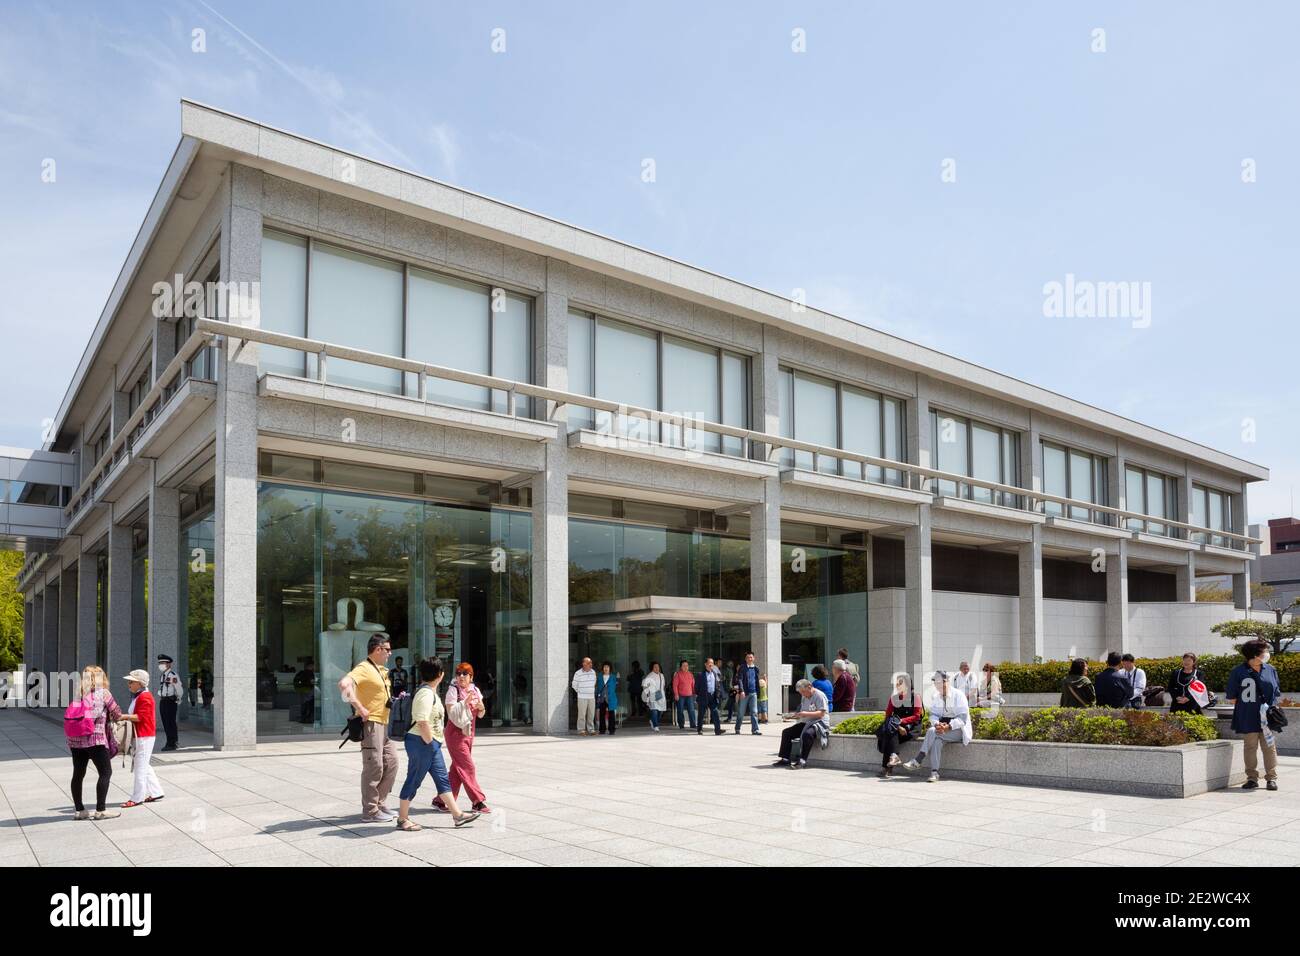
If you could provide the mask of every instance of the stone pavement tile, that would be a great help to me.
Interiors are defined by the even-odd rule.
[[[207,851],[199,852],[186,851],[171,855],[160,855],[155,853],[147,857],[138,858],[133,856],[129,857],[135,866],[152,868],[167,866],[173,866],[179,868],[229,866],[228,862],[218,855]]]
[[[585,847],[567,846],[562,845],[552,848],[521,851],[514,856],[549,866],[581,864],[606,865],[619,858],[592,851]]]
[[[1206,845],[1194,839],[1188,839],[1184,834],[1182,838],[1174,839],[1153,835],[1134,837],[1127,837],[1116,847],[1125,851],[1132,850],[1147,853],[1153,853],[1178,858],[1193,856],[1203,852],[1207,849]],[[1159,833],[1169,833],[1173,831],[1166,830]]]
[[[0,857],[0,868],[21,867],[34,867],[40,865],[35,854],[28,850],[23,852],[11,854]]]
[[[301,868],[329,868],[331,864],[304,853],[300,853],[291,858],[281,857],[245,861],[234,865],[240,867],[292,867],[296,869]]]
[[[924,865],[931,862],[942,861],[951,863],[951,858],[911,852],[904,848],[898,847],[892,848],[880,847],[862,851],[840,859],[864,866],[887,867],[907,867]]]
[[[585,845],[586,849],[595,852],[623,858],[633,858],[637,853],[662,849],[665,845],[651,841],[629,836],[620,836],[609,839],[599,840]],[[690,849],[703,853],[709,852],[696,844],[692,843]]]
[[[1082,860],[1076,857],[1068,859],[1058,860],[1043,865],[1043,868],[1082,867],[1089,867],[1093,868],[1102,867],[1109,867],[1113,865],[1090,860]]]
[[[1120,843],[1127,838],[1125,834],[1111,833],[1101,830],[1096,830],[1088,826],[1081,826],[1053,832],[1042,838],[1060,842],[1074,843],[1084,846],[1097,847],[1109,846]]]
[[[1145,866],[1160,867],[1173,862],[1178,858],[1170,855],[1135,851],[1131,851],[1125,845],[1093,848],[1071,859],[1075,860],[1100,862],[1118,866]]]
[[[642,850],[610,855],[649,866],[670,866],[674,867],[691,866],[713,867],[728,862],[720,858],[696,851],[688,847],[659,846],[651,850]],[[792,865],[816,859],[810,854],[801,854],[806,860],[792,861]]]

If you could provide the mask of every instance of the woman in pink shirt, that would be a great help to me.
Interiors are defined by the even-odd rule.
[[[689,660],[683,659],[673,676],[672,683],[673,694],[676,700],[675,712],[677,725],[682,729],[687,729],[685,714],[689,714],[689,729],[696,729],[695,690],[695,678],[690,668]]]
[[[473,682],[474,672],[472,665],[462,661],[456,668],[451,685],[448,689],[445,702],[448,718],[444,731],[446,746],[453,763],[448,774],[453,798],[457,798],[462,784],[472,802],[472,809],[480,813],[490,813],[483,790],[478,783],[472,750],[477,720],[486,714],[482,693]],[[435,800],[434,809],[447,810],[439,801]],[[464,727],[457,723],[457,716],[461,716]]]
[[[81,681],[81,699],[86,705],[88,716],[93,722],[93,728],[89,734],[68,737],[67,741],[73,758],[73,773],[71,791],[75,806],[75,820],[87,819],[104,820],[120,816],[119,812],[106,810],[106,801],[112,774],[111,760],[108,746],[109,722],[122,718],[120,708],[109,691],[106,675],[100,667],[91,664],[83,670]],[[83,780],[90,763],[95,765],[98,776],[96,787],[96,809],[93,816],[86,810],[82,798]]]

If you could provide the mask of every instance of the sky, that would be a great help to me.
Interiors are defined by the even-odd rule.
[[[8,293],[0,318],[0,444],[39,448],[43,421],[53,417],[179,138],[180,98],[187,97],[542,213],[786,296],[801,291],[810,304],[1269,467],[1273,480],[1250,486],[1250,520],[1290,515],[1300,483],[1297,263],[1300,198],[1300,60],[1294,54],[1300,3],[1103,2],[613,3],[246,2],[0,3],[0,280]],[[1147,314],[1095,315],[1047,309],[1045,287],[1074,283],[1136,283]]]

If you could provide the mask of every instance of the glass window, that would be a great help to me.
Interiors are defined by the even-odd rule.
[[[658,408],[658,346],[656,333],[630,325],[601,318],[597,321],[595,342],[597,359],[595,371],[595,396],[637,407]],[[653,423],[642,417],[601,412],[596,415],[598,431],[610,431],[643,441],[656,441],[658,432]]]
[[[793,415],[793,394],[794,390],[793,373],[786,369],[781,369],[778,374],[779,380],[779,413],[780,437],[792,439],[795,437]],[[783,467],[791,467],[794,463],[794,454],[788,449],[782,449],[780,459]]]
[[[705,451],[717,451],[719,447],[718,436],[714,433],[699,431],[690,423],[691,418],[716,423],[720,418],[720,392],[718,351],[713,348],[682,340],[665,337],[663,343],[663,411],[686,416],[685,429],[669,423],[664,429],[664,441],[669,444]]]
[[[1069,497],[1090,502],[1096,502],[1092,481],[1093,476],[1092,457],[1071,450],[1069,454],[1070,472],[1070,492]],[[1071,517],[1079,520],[1090,521],[1090,509],[1071,506]]]
[[[903,446],[904,427],[903,423],[904,403],[898,399],[886,397],[884,401],[885,406],[884,421],[884,444],[882,457],[899,462],[906,461],[906,453]],[[901,485],[903,481],[903,472],[896,469],[888,469],[885,476],[886,482]]]
[[[1203,527],[1207,526],[1206,503],[1206,489],[1194,486],[1190,499],[1190,506],[1189,523]],[[1194,532],[1191,539],[1198,543],[1207,543],[1208,537],[1202,532]]]
[[[969,474],[967,421],[948,415],[932,411],[932,425],[935,441],[936,469],[954,474],[965,475]],[[940,494],[948,496],[957,496],[959,491],[957,483],[950,481],[939,481]]]
[[[1002,463],[1000,443],[1000,430],[975,422],[972,427],[971,449],[972,455],[972,476],[987,481],[1002,483]],[[992,490],[972,485],[972,496],[974,500],[991,502],[994,497]]]
[[[843,447],[847,450],[882,458],[882,421],[880,396],[844,385],[842,393],[844,419],[843,436]],[[844,471],[847,476],[879,482],[883,475],[879,466],[846,461]]]
[[[594,394],[593,348],[594,344],[594,321],[590,316],[570,311],[568,319],[568,384],[567,391],[590,396]],[[570,428],[591,428],[594,423],[594,416],[591,409],[575,406],[569,409]]]
[[[728,352],[722,352],[722,414],[721,423],[739,428],[747,428],[749,423],[749,408],[748,363],[744,356]],[[722,451],[726,454],[739,456],[744,454],[744,443],[742,439],[730,436],[722,436]]]
[[[531,351],[531,303],[529,299],[507,293],[503,295],[504,308],[492,315],[493,326],[492,339],[492,372],[494,376],[518,382],[531,382],[529,366]],[[502,413],[508,412],[506,393],[498,391],[493,394],[493,410]],[[526,416],[528,408],[528,396],[516,394],[514,414]]]
[[[1043,444],[1043,469],[1044,491],[1049,494],[1065,497],[1070,497],[1067,470],[1067,456],[1064,449],[1055,446]],[[1045,502],[1044,512],[1051,515],[1062,515],[1064,510],[1060,502]]]
[[[1216,531],[1222,531],[1228,528],[1225,522],[1225,497],[1220,491],[1208,490],[1208,527]],[[1227,540],[1221,535],[1215,535],[1210,540],[1210,544],[1217,546],[1226,546]]]
[[[265,330],[297,336],[306,336],[307,276],[307,240],[266,229],[263,235],[260,295],[260,327]],[[261,345],[258,349],[260,371],[299,376],[304,374],[304,354],[293,349]]]
[[[321,243],[313,243],[311,256],[308,337],[390,356],[403,356],[403,268],[401,264]],[[328,362],[327,377],[329,383],[390,392],[400,392],[402,374],[397,370],[334,358]],[[308,354],[308,377],[316,375],[316,356]]]
[[[491,373],[489,291],[487,287],[442,276],[414,267],[407,270],[407,356],[416,360],[468,372],[487,374]],[[427,381],[428,401],[480,409],[488,408],[488,390],[484,387],[430,377]],[[417,393],[417,376],[409,375],[407,387],[412,394]]]
[[[1165,506],[1165,481],[1163,477],[1150,473],[1146,473],[1146,513],[1154,517],[1167,517]],[[1152,523],[1147,526],[1152,534],[1165,534],[1166,530],[1164,524]]]
[[[1142,471],[1132,468],[1126,468],[1125,481],[1126,498],[1125,505],[1125,510],[1141,514],[1145,513],[1145,483]],[[1141,519],[1131,518],[1127,522],[1130,530],[1139,531],[1143,530],[1144,523]]]
[[[834,383],[796,372],[794,376],[794,391],[795,437],[802,441],[836,448],[839,442],[838,425],[837,393]],[[818,459],[818,471],[834,474],[838,472],[839,459],[823,456]],[[813,465],[813,455],[807,452],[797,452],[796,457],[796,467],[810,469]]]

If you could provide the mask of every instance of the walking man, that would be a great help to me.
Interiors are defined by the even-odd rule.
[[[367,657],[337,683],[344,698],[363,721],[361,792],[363,822],[392,822],[397,817],[386,805],[386,800],[394,784],[397,772],[397,757],[395,748],[387,733],[390,713],[391,687],[386,663],[391,653],[390,639],[386,633],[378,632],[369,637]]]
[[[702,735],[706,714],[710,716],[714,727],[715,736],[726,733],[721,727],[719,708],[719,697],[722,687],[721,678],[712,658],[707,658],[703,670],[695,677],[695,692],[698,699],[699,715],[697,735]]]
[[[736,669],[734,681],[734,690],[737,702],[735,720],[735,732],[738,736],[747,709],[750,715],[751,731],[752,735],[761,735],[758,723],[758,700],[761,675],[755,663],[755,656],[752,651],[746,654],[744,664]]]

